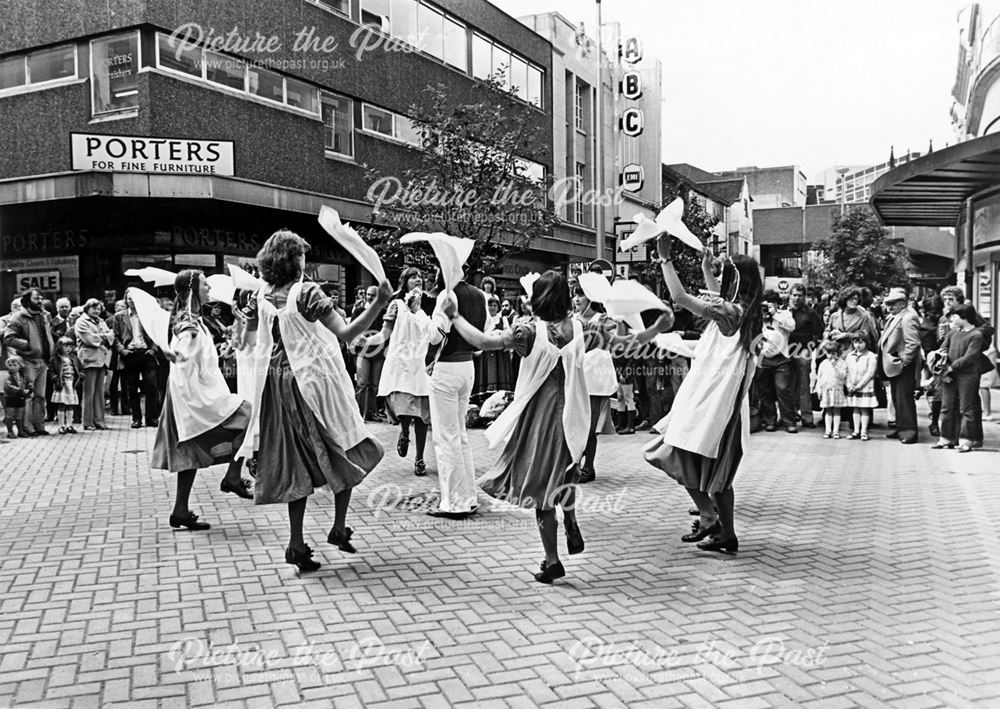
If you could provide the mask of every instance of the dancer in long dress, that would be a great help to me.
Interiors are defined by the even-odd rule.
[[[664,279],[674,304],[709,322],[695,349],[691,368],[677,392],[671,412],[654,427],[661,433],[645,449],[645,459],[685,487],[701,513],[697,531],[682,538],[686,542],[700,541],[699,549],[733,552],[738,550],[738,540],[733,527],[734,494],[732,483],[749,440],[749,419],[748,392],[755,367],[755,352],[762,330],[762,286],[758,264],[750,257],[738,255],[723,265],[721,290],[711,270],[711,256],[707,249],[702,266],[707,288],[722,295],[706,301],[685,292],[671,260],[671,237],[662,234],[657,243]]]
[[[200,316],[202,305],[208,299],[208,283],[200,270],[184,270],[177,274],[174,285],[176,298],[170,318],[171,347],[163,353],[170,362],[170,372],[151,459],[151,467],[177,473],[175,504],[168,523],[174,528],[186,527],[191,530],[209,530],[210,524],[198,521],[198,516],[189,509],[189,498],[198,469],[227,462],[227,471],[220,484],[220,489],[248,499],[252,497],[240,475],[243,459],[233,457],[241,445],[250,419],[250,404],[230,391],[219,368],[216,347]],[[155,326],[145,317],[143,308],[138,313],[145,329],[152,332]],[[137,300],[146,294],[129,288],[130,295]]]
[[[585,330],[594,327],[571,317],[571,301],[566,279],[555,271],[547,271],[533,283],[531,302],[537,321],[519,323],[509,330],[485,334],[459,315],[453,300],[443,304],[444,313],[453,319],[452,326],[467,342],[482,350],[513,349],[523,357],[513,401],[486,432],[491,448],[506,441],[504,450],[493,469],[477,481],[487,494],[521,507],[534,508],[545,553],[541,571],[534,576],[538,582],[549,584],[566,574],[558,556],[556,506],[562,507],[569,555],[581,553],[585,545],[575,514],[575,488],[590,427],[590,401],[584,375]],[[670,328],[673,313],[662,317],[647,337]],[[590,338],[592,347],[597,346],[597,338]]]
[[[414,476],[426,476],[424,456],[428,427],[431,422],[429,397],[430,383],[425,361],[429,344],[428,333],[430,318],[421,308],[423,297],[423,279],[420,270],[410,266],[401,273],[399,288],[393,295],[385,314],[381,331],[361,344],[361,350],[389,341],[377,396],[386,398],[388,410],[399,422],[401,429],[397,443],[397,453],[404,459],[409,450],[411,422],[415,433],[415,449]]]
[[[314,571],[321,565],[312,559],[313,551],[303,540],[303,521],[308,497],[316,487],[327,485],[335,497],[335,520],[326,540],[346,553],[355,553],[351,529],[345,526],[352,491],[385,455],[382,446],[369,434],[359,412],[337,339],[351,341],[368,328],[393,293],[388,282],[383,280],[373,301],[349,326],[337,312],[333,302],[316,283],[303,280],[308,243],[292,231],[280,230],[269,237],[256,257],[265,286],[253,296],[247,317],[245,346],[254,347],[253,410],[250,430],[241,453],[247,455],[257,451],[256,504],[288,504],[290,537],[284,560],[302,571]]]

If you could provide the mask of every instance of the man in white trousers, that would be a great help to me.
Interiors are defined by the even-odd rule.
[[[478,509],[474,464],[466,426],[467,411],[474,382],[474,368],[473,357],[476,350],[456,332],[451,331],[451,321],[440,310],[445,296],[443,280],[438,275],[438,288],[442,289],[432,320],[430,343],[435,346],[444,340],[431,373],[430,406],[432,432],[441,496],[439,508],[427,514],[460,520],[471,515]],[[484,292],[462,280],[456,285],[453,292],[458,304],[458,312],[475,326],[484,331],[492,330],[492,320],[488,317],[487,302]]]

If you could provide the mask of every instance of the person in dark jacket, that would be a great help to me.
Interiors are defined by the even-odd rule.
[[[806,290],[802,284],[796,284],[792,287],[789,299],[789,309],[794,319],[795,327],[789,335],[789,352],[795,376],[795,384],[797,411],[805,428],[815,428],[811,403],[810,386],[811,354],[823,338],[824,324],[820,315],[806,303]]]
[[[23,375],[32,393],[30,401],[26,403],[24,436],[49,435],[45,428],[47,372],[48,362],[54,351],[51,329],[51,318],[43,307],[43,296],[39,289],[29,289],[21,297],[22,310],[8,320],[3,337],[8,352],[19,355],[24,362]]]
[[[157,360],[155,356],[155,345],[140,323],[131,298],[126,298],[126,309],[116,313],[112,320],[112,330],[114,334],[113,348],[122,364],[122,370],[132,422],[131,428],[139,428],[143,426],[143,398],[145,402],[145,426],[156,427],[160,411],[160,404],[157,388]]]
[[[954,307],[950,313],[951,327],[941,348],[947,353],[947,365],[942,375],[943,401],[940,440],[931,447],[937,449],[958,447],[959,452],[968,452],[982,444],[983,438],[981,405],[978,393],[980,374],[980,359],[984,349],[983,332],[976,326],[978,319],[975,308],[969,303],[963,303]]]

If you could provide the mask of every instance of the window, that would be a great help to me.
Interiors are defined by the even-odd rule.
[[[416,46],[439,59],[444,59],[443,45],[444,37],[444,18],[443,14],[421,3],[418,10],[419,41]]]
[[[511,85],[520,99],[526,101],[528,96],[527,81],[527,63],[519,57],[512,55],[511,61],[510,78]]]
[[[583,85],[578,81],[574,81],[574,125],[576,130],[583,131]]]
[[[325,148],[339,154],[353,156],[353,112],[352,103],[349,99],[329,94],[323,94],[322,101],[322,115],[325,128]]]
[[[396,137],[403,141],[418,147],[422,145],[422,135],[420,131],[414,124],[412,120],[406,117],[397,115],[395,117]]]
[[[424,50],[422,43],[426,38],[421,36],[418,20],[418,3],[414,0],[391,0],[391,13],[389,17],[389,25],[388,32],[392,35]]]
[[[468,71],[467,42],[467,32],[464,26],[446,17],[444,21],[444,34],[443,38],[444,48],[443,60],[464,72]]]
[[[76,56],[75,45],[67,45],[37,52],[28,55],[28,67],[27,76],[29,84],[35,84],[67,78],[72,78],[76,76]]]
[[[284,101],[282,77],[276,73],[268,70],[257,67],[251,67],[249,71],[249,92],[254,95],[281,103]]]
[[[538,69],[529,65],[527,68],[527,100],[535,106],[542,107],[542,72]]]
[[[26,85],[26,58],[23,56],[7,58],[0,61],[0,90]]]
[[[510,52],[503,48],[493,44],[492,61],[492,75],[499,75],[500,85],[505,89],[510,88],[510,72],[511,56]]]
[[[195,47],[190,47],[169,35],[157,34],[157,47],[158,51],[157,60],[159,66],[200,78],[202,77],[202,49]]]
[[[577,162],[575,168],[575,177],[574,188],[576,198],[573,203],[574,207],[574,212],[573,221],[579,224],[583,223],[584,212],[583,195],[585,188],[584,182],[585,164]]]
[[[313,2],[323,8],[345,15],[349,15],[349,0],[310,0]]]
[[[206,77],[208,81],[241,91],[245,90],[246,65],[241,61],[235,58],[213,52],[206,51],[203,56],[206,69]]]
[[[389,33],[390,0],[362,0],[361,9],[361,14],[362,24],[380,31]]]
[[[363,107],[363,123],[364,129],[370,131],[393,137],[393,122],[391,113],[365,104]]]
[[[288,105],[297,108],[313,113],[318,113],[318,94],[317,89],[303,82],[290,78],[286,78],[286,96]]]
[[[492,45],[490,42],[479,35],[473,34],[472,51],[473,75],[478,78],[483,79],[488,78],[492,71],[491,57]]]
[[[139,46],[138,33],[134,33],[95,40],[90,43],[91,55],[92,113],[95,115],[133,109],[138,106],[138,97],[137,74],[139,67]]]

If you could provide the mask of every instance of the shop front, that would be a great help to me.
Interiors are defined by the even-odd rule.
[[[271,233],[283,227],[297,232],[311,244],[307,277],[341,289],[342,294],[360,281],[361,275],[356,263],[318,225],[315,214],[267,208],[217,200],[114,197],[100,196],[0,205],[0,302],[5,303],[28,288],[39,287],[48,298],[67,296],[76,305],[93,296],[109,304],[122,296],[125,287],[140,282],[123,274],[128,269],[152,266],[174,271],[195,267],[209,274],[224,272],[226,264],[248,265]]]
[[[955,228],[957,238],[955,269],[968,297],[982,315],[995,325],[1000,321],[1000,308],[994,294],[1000,282],[1000,134],[991,134],[935,152],[891,170],[873,183],[871,205],[886,226],[930,226]]]

